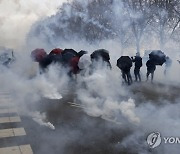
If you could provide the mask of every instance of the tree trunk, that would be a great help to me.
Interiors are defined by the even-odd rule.
[[[140,39],[138,38],[136,38],[136,53],[140,55]]]
[[[163,51],[165,43],[165,39],[164,36],[165,38],[164,33],[164,23],[161,23],[160,27],[160,31],[159,36],[160,34],[160,41],[159,39],[160,43],[159,41],[160,45],[160,49],[162,49]]]

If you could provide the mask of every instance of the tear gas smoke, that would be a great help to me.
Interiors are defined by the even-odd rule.
[[[37,21],[47,16],[50,16],[56,13],[58,9],[62,4],[64,2],[66,2],[66,0],[55,0],[51,1],[45,0],[41,0],[37,1],[33,0],[26,1],[26,2],[22,0],[13,0],[9,1],[5,0],[1,0],[0,3],[0,21],[1,25],[0,28],[1,36],[4,36],[0,38],[0,46],[4,46],[17,49],[21,48],[24,43],[25,43],[26,35],[30,29],[33,24]],[[18,36],[17,34],[18,31]]]
[[[46,120],[46,116],[45,113],[36,112],[32,112],[32,114],[31,112],[29,116],[33,118],[32,119],[40,125],[48,127],[53,130],[55,130],[55,128],[53,124],[49,122],[46,122],[47,118]]]
[[[53,144],[57,144],[61,146],[61,153],[68,153],[67,150],[72,143],[77,143],[85,147],[91,147],[94,143],[87,143],[86,139],[96,140],[101,142],[105,140],[104,135],[98,128],[102,129],[106,128],[108,130],[107,135],[112,136],[112,129],[118,129],[117,132],[122,133],[116,142],[110,144],[105,142],[108,145],[113,149],[113,153],[151,153],[148,148],[145,141],[148,133],[156,131],[168,136],[180,136],[179,133],[180,124],[178,122],[180,118],[179,112],[180,106],[179,86],[180,66],[176,61],[179,54],[179,45],[171,40],[164,47],[165,52],[173,61],[168,73],[164,76],[164,66],[159,66],[155,72],[155,77],[154,84],[144,83],[146,75],[146,67],[144,61],[141,71],[143,83],[135,83],[131,86],[122,85],[121,72],[116,66],[116,60],[122,55],[128,55],[133,56],[135,53],[135,47],[131,41],[133,40],[132,33],[128,36],[119,34],[119,38],[115,38],[113,33],[113,40],[109,33],[108,24],[103,24],[93,18],[89,18],[86,11],[88,3],[82,0],[78,0],[82,7],[83,12],[77,12],[74,15],[70,4],[65,4],[62,12],[59,12],[55,15],[44,20],[38,21],[32,28],[29,34],[27,41],[29,51],[40,46],[49,50],[54,47],[67,48],[73,48],[78,51],[82,50],[88,50],[90,55],[95,49],[104,48],[110,51],[112,70],[102,67],[102,63],[98,61],[96,70],[89,76],[89,67],[91,62],[88,56],[81,57],[79,65],[84,71],[77,75],[75,84],[70,84],[74,81],[68,77],[66,70],[59,66],[51,66],[46,74],[39,75],[36,63],[31,69],[32,62],[26,53],[22,52],[17,59],[17,61],[12,67],[8,69],[1,67],[2,73],[0,77],[0,84],[2,90],[11,92],[14,99],[14,104],[19,106],[19,113],[23,115],[27,115],[31,117],[39,124],[55,130],[55,127],[48,118],[45,113],[38,112],[41,107],[38,103],[45,97],[52,99],[64,99],[64,95],[73,93],[73,102],[69,105],[79,108],[90,117],[101,119],[98,123],[89,121],[84,117],[78,122],[86,131],[84,136],[77,127],[72,129],[71,124],[66,121],[69,125],[62,125],[61,130],[61,139],[56,139]],[[108,33],[106,39],[92,41],[85,38],[83,28],[80,35],[77,31],[73,32],[69,31],[67,22],[62,23],[60,18],[66,21],[73,15],[81,17],[84,24],[93,24],[102,31]],[[121,16],[123,9],[123,4],[118,1],[114,1],[112,7],[114,11],[112,14],[104,13],[105,19],[109,19],[113,15],[122,22],[122,30],[126,29],[130,23],[124,14]],[[149,28],[142,38],[142,54],[145,49],[158,49],[157,39],[156,35],[149,36]],[[175,146],[161,145],[160,149],[155,149],[155,153],[179,153],[179,148]],[[125,45],[122,49],[121,39],[130,40],[129,42],[124,42]],[[47,152],[43,146],[39,149],[48,153],[52,153],[52,150]],[[118,22],[117,20],[112,23],[118,27]],[[102,124],[101,121],[109,121],[105,124]],[[137,12],[136,18],[140,16]],[[80,25],[75,23],[75,27]],[[50,134],[48,137],[51,138]]]

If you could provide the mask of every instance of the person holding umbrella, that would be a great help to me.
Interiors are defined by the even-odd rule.
[[[132,84],[132,79],[131,75],[130,70],[132,66],[132,59],[128,56],[121,56],[117,61],[117,67],[121,70],[122,74],[122,78],[124,79],[125,83],[129,84],[128,85]]]
[[[156,65],[158,65],[162,66],[166,61],[166,55],[160,50],[152,50],[152,51],[149,55],[149,59],[146,63],[147,68],[147,72],[146,76],[147,78],[146,82],[147,81],[150,74],[151,74],[151,82],[153,82],[154,74],[155,69],[156,71]]]
[[[112,69],[111,63],[110,62],[110,58],[109,51],[104,49],[100,49],[96,50],[90,55],[92,63],[92,65],[95,65],[92,67],[98,67],[96,66],[98,61],[98,63],[101,62],[103,63],[101,63],[102,65],[103,66],[107,66],[107,68]]]

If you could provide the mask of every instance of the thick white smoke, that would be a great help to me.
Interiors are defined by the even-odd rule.
[[[33,118],[33,120],[34,120],[41,125],[49,127],[52,129],[54,129],[50,122],[47,121],[45,114],[44,115],[39,112],[39,108],[44,105],[42,101],[41,103],[41,99],[48,99],[52,100],[57,99],[57,100],[62,99],[64,95],[67,95],[69,83],[69,78],[67,75],[67,71],[62,68],[59,66],[54,65],[50,67],[48,73],[44,74],[39,74],[39,69],[35,62],[31,61],[30,57],[28,58],[24,55],[23,57],[21,54],[22,61],[18,59],[17,60],[10,68],[8,68],[4,66],[0,66],[1,72],[2,72],[0,78],[1,91],[4,91],[9,93],[13,100],[13,105],[18,108],[18,113],[21,115],[29,116]],[[35,66],[32,65],[34,62]],[[26,62],[23,61],[25,60]]]
[[[122,37],[97,41],[90,43],[74,34],[71,40],[66,41],[66,37],[63,39],[55,39],[53,29],[45,25],[39,38],[33,33],[29,33],[33,37],[31,46],[28,46],[28,52],[33,48],[43,46],[50,51],[53,47],[68,48],[73,48],[78,51],[82,49],[90,52],[84,59],[87,65],[80,64],[81,69],[86,69],[77,76],[75,84],[71,84],[72,80],[67,75],[67,70],[57,66],[50,67],[48,73],[43,75],[38,75],[38,67],[37,63],[32,62],[28,54],[23,52],[17,58],[17,62],[9,69],[1,68],[2,72],[0,79],[0,84],[3,91],[9,91],[13,93],[14,102],[19,108],[21,114],[31,116],[37,123],[54,129],[53,124],[50,123],[45,114],[38,112],[38,109],[41,105],[37,104],[45,97],[49,99],[59,99],[68,93],[70,88],[74,96],[74,102],[70,102],[69,104],[80,109],[86,114],[91,117],[99,118],[103,121],[108,121],[108,124],[100,127],[111,131],[112,127],[118,128],[118,132],[125,130],[129,132],[123,136],[119,137],[117,142],[110,144],[116,153],[124,152],[129,153],[151,153],[146,143],[146,138],[148,134],[154,131],[158,131],[167,136],[179,136],[179,130],[180,126],[178,122],[180,119],[179,105],[180,99],[179,94],[180,88],[179,86],[180,66],[177,61],[179,54],[179,45],[171,41],[165,44],[164,51],[173,61],[172,65],[169,69],[168,73],[164,77],[164,66],[158,66],[155,75],[154,84],[145,83],[146,77],[146,67],[144,62],[141,71],[142,79],[142,83],[135,83],[131,86],[122,85],[121,71],[116,66],[116,60],[122,55],[134,56],[136,51],[134,43],[127,43],[126,40],[133,40],[132,35],[128,36],[121,35],[121,32],[129,25],[129,21],[121,15],[123,4],[116,0],[113,6],[118,20],[114,20],[114,24],[121,25],[122,31],[118,31]],[[96,130],[97,123],[89,122],[84,118],[80,125],[88,129],[89,134],[84,137],[79,130],[72,130],[71,126],[61,127],[61,131],[65,132],[66,128],[70,132],[67,136],[61,133],[63,140],[61,146],[61,152],[63,153],[65,148],[69,149],[64,144],[69,144],[72,135],[72,141],[88,145],[85,141],[86,137],[92,136],[96,139],[94,136],[98,136],[98,138],[103,138],[103,133]],[[97,70],[89,75],[89,70],[90,60],[88,56],[95,50],[100,48],[104,48],[109,50],[113,69],[102,68],[100,63]],[[47,14],[49,15],[54,14],[54,10],[60,3],[60,1],[44,2],[41,9],[42,2],[31,2],[26,2],[35,9],[35,15],[30,16],[27,25],[31,25],[29,21],[34,21],[39,19],[44,16],[47,12],[49,4],[53,11]],[[145,50],[160,48],[155,35],[147,39],[148,32],[144,31],[143,44],[141,51],[142,55]],[[168,153],[171,149],[175,154],[180,150],[175,146],[162,145],[159,149],[155,150],[156,153]],[[77,14],[83,18],[83,22],[91,23],[106,31],[106,28],[98,22],[88,18],[86,10],[83,14]],[[47,25],[53,22],[56,25],[66,28],[67,24],[59,24],[59,15],[49,18],[44,21],[40,20],[39,22]],[[70,6],[66,6],[64,20],[72,15]],[[25,5],[22,1],[18,1],[18,5],[14,1],[9,4],[20,8]],[[23,26],[24,30],[20,36],[20,43],[24,38],[24,34],[30,29]],[[83,9],[87,8],[87,1],[81,0],[77,1],[83,5]],[[1,41],[3,45],[14,46],[10,40],[7,45],[5,41]],[[28,14],[32,13],[28,6],[23,12]],[[29,106],[34,106],[37,112],[33,112]],[[121,38],[125,45],[122,50]],[[22,20],[22,16],[20,14],[17,21]],[[2,1],[2,4],[6,5],[7,1]],[[50,40],[48,45],[45,39]],[[18,30],[14,28],[12,32]],[[133,67],[131,72],[133,76]],[[78,140],[82,137],[82,141]],[[69,87],[73,85],[74,87]]]
[[[120,73],[116,70],[112,70],[104,69],[100,67],[100,69],[98,69],[91,75],[86,76],[84,77],[80,76],[78,80],[79,84],[77,88],[78,99],[82,102],[82,105],[87,113],[89,115],[97,117],[109,118],[110,120],[114,120],[115,122],[119,122],[123,119],[121,115],[125,118],[131,122],[135,123],[139,123],[139,118],[135,115],[134,111],[135,107],[134,101],[130,98],[128,100],[124,101],[123,101],[122,97],[127,97],[128,99],[127,93],[122,87],[122,81],[120,75]],[[85,85],[84,89],[83,85]]]
[[[0,46],[4,46],[17,49],[17,48],[21,48],[23,44],[24,44],[26,39],[26,35],[29,31],[31,27],[36,21],[48,16],[50,16],[56,13],[63,2],[66,2],[66,0],[51,0],[53,1],[45,0],[31,0],[27,1],[21,0],[1,0],[0,3],[0,24],[1,22],[0,29],[0,35],[4,37],[0,37]]]

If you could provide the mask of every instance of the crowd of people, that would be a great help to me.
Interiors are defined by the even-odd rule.
[[[142,58],[139,53],[138,54],[137,52],[135,57],[121,56],[119,60],[126,57],[127,60],[125,61],[123,61],[123,65],[126,65],[123,67],[124,66],[119,66],[117,61],[117,66],[121,69],[122,73],[122,77],[127,84],[129,85],[133,82],[130,71],[132,66],[132,63],[134,63],[134,70],[135,82],[141,82],[141,77],[140,70],[143,64],[142,59]],[[150,74],[151,76],[151,82],[153,82],[154,74],[154,73],[156,69],[156,65],[160,65],[161,67],[165,62],[166,67],[165,72],[166,75],[167,69],[167,68],[171,66],[172,62],[173,61],[160,50],[154,50],[149,54],[149,58],[146,63],[147,70],[146,77],[146,81],[148,81],[149,77]]]
[[[39,63],[40,73],[46,72],[48,68],[49,65],[53,63],[58,63],[62,65],[63,66],[68,67],[69,71],[68,75],[72,76],[73,74],[77,74],[87,68],[83,67],[80,67],[79,62],[82,56],[88,53],[88,52],[82,50],[78,52],[72,49],[65,49],[55,48],[48,54],[46,53],[44,49],[36,49],[31,52],[31,56],[33,60]],[[142,58],[141,58],[139,53],[136,53],[136,56],[132,57],[126,56],[121,56],[117,61],[117,67],[121,70],[122,74],[122,77],[125,83],[129,85],[133,83],[132,77],[130,71],[133,64],[134,62],[134,71],[135,81],[137,82],[141,82],[141,77],[140,70],[143,65],[143,63]],[[149,60],[147,60],[146,64],[147,70],[146,79],[147,81],[149,77],[151,74],[151,82],[153,82],[154,73],[156,69],[156,65],[162,65],[165,63],[168,67],[170,66],[172,62],[170,58],[165,55],[161,50],[153,50],[149,55]],[[98,49],[100,50],[96,50],[90,55],[91,63],[88,67],[90,67],[92,71],[98,63],[100,61],[104,63],[102,64],[110,69],[112,69],[112,67],[110,61],[110,56],[108,51],[104,49]],[[166,74],[166,69],[165,72]]]

